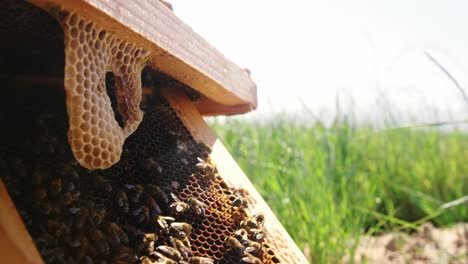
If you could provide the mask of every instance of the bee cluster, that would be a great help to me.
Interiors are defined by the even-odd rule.
[[[108,169],[91,171],[79,166],[73,157],[67,144],[67,117],[65,106],[56,102],[64,102],[62,94],[44,89],[31,90],[27,96],[6,95],[0,104],[0,121],[3,125],[0,140],[0,174],[37,247],[46,263],[266,263],[279,263],[279,259],[264,240],[265,236],[263,229],[264,218],[262,214],[248,215],[245,192],[228,187],[218,174],[216,167],[210,160],[208,147],[195,141],[166,101],[161,98],[154,99],[155,104],[144,108],[145,116],[137,131],[127,139],[120,162]],[[36,100],[39,96],[45,100]]]
[[[226,241],[230,250],[236,255],[241,256],[241,263],[250,263],[254,264],[263,263],[261,259],[262,245],[265,235],[262,229],[264,221],[264,216],[259,213],[245,219],[240,222],[240,226],[241,228],[235,231],[233,236],[226,237]]]

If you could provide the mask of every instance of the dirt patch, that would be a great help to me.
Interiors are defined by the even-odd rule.
[[[457,264],[468,263],[468,223],[458,224],[450,228],[434,228],[431,224],[427,223],[422,225],[420,231],[412,235],[408,235],[403,233],[391,233],[375,237],[371,236],[362,236],[354,258],[355,263],[413,263],[417,264],[428,263],[436,263],[445,264],[443,263]],[[344,262],[351,263],[350,257],[347,257]]]

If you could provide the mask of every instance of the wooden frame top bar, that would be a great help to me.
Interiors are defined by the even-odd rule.
[[[201,102],[197,105],[203,110],[203,115],[230,114],[236,114],[248,112],[257,107],[257,99],[256,84],[250,79],[249,72],[239,67],[227,59],[218,51],[177,17],[174,13],[158,0],[138,0],[132,1],[118,0],[28,0],[33,4],[47,11],[52,3],[68,10],[76,10],[87,19],[97,23],[105,28],[114,32],[121,37],[144,47],[151,51],[152,55],[150,66],[182,82],[198,91],[210,99],[207,103]]]

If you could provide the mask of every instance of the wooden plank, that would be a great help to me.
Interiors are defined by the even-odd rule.
[[[199,101],[195,102],[195,105],[201,115],[206,116],[232,115],[236,114],[240,114],[249,112],[253,110],[252,106],[244,104],[245,105],[223,105],[216,102],[206,97],[202,97]]]
[[[3,263],[35,263],[39,264],[43,262],[37,250],[16,209],[1,179],[0,180],[0,255]]]
[[[308,261],[284,228],[261,196],[221,142],[212,131],[203,119],[193,103],[180,91],[176,92],[168,88],[162,90],[162,94],[170,103],[182,121],[189,130],[196,141],[204,143],[212,148],[210,158],[216,163],[219,174],[231,187],[245,189],[251,198],[249,201],[250,205],[249,212],[262,212],[265,216],[265,228],[269,238],[268,242],[281,259],[281,263],[308,263]]]
[[[68,10],[75,10],[87,19],[100,25],[107,30],[115,32],[118,36],[150,50],[152,54],[150,66],[182,82],[200,92],[221,106],[234,106],[238,107],[244,105],[244,110],[251,110],[257,108],[257,101],[256,86],[250,78],[249,73],[237,66],[226,58],[178,18],[163,4],[155,0],[140,0],[136,1],[118,0],[111,1],[105,0],[28,0],[33,4],[46,10],[53,4],[58,5]]]

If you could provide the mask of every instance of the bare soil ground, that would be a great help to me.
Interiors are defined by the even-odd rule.
[[[390,264],[411,263],[420,264],[424,263],[451,264],[468,264],[468,223],[461,223],[449,228],[434,228],[431,224],[427,223],[422,226],[420,231],[412,235],[408,235],[403,233],[391,233],[378,236],[365,236],[361,238],[356,254],[354,258],[355,263],[375,263]],[[344,262],[351,263],[350,257],[347,257]]]

